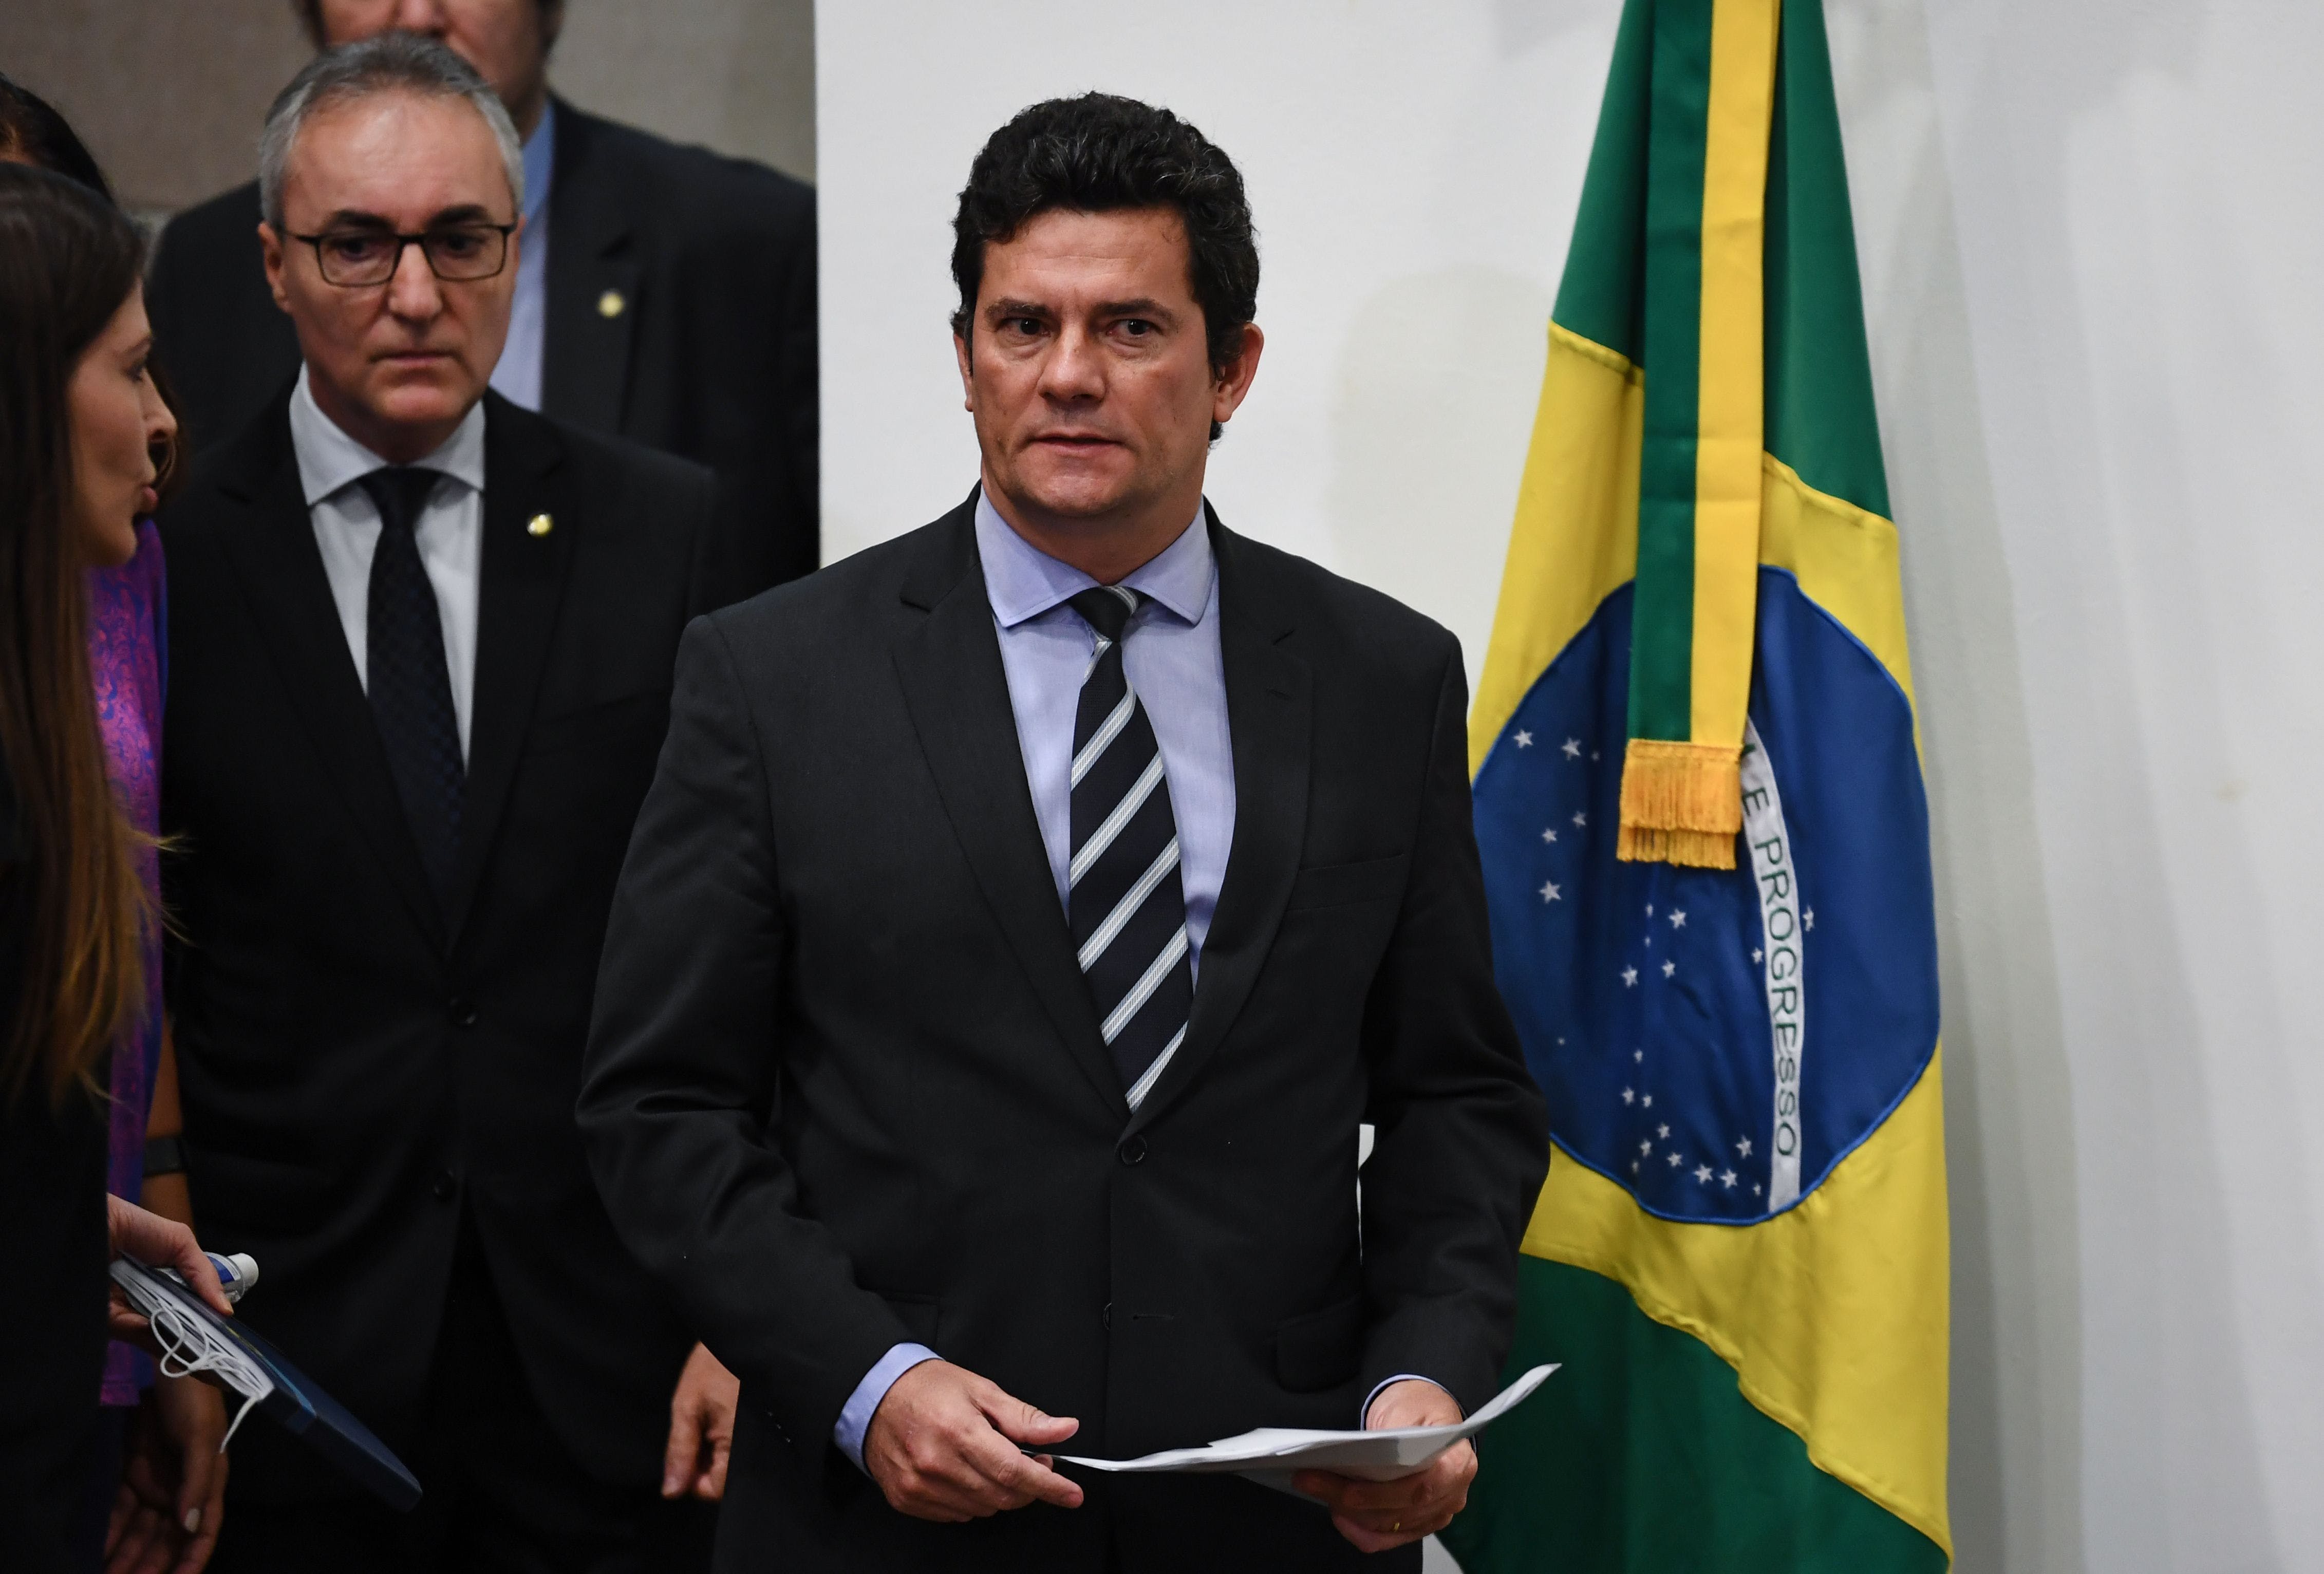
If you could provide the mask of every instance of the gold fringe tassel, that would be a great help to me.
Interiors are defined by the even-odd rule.
[[[1662,861],[1683,866],[1730,870],[1736,867],[1735,841],[1742,827],[1739,775],[1740,747],[1633,738],[1627,745],[1621,787],[1617,857],[1629,861]]]

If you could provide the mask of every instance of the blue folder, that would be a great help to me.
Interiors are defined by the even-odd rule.
[[[134,1276],[148,1292],[169,1298],[202,1329],[236,1350],[267,1376],[273,1386],[256,1402],[259,1412],[297,1436],[348,1477],[399,1512],[408,1512],[420,1501],[422,1487],[404,1464],[365,1425],[291,1364],[272,1345],[233,1319],[221,1317],[175,1276],[124,1257],[115,1262],[115,1277]],[[249,1391],[228,1383],[246,1398]]]

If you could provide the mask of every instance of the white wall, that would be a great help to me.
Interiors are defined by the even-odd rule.
[[[2311,369],[2324,364],[2324,8],[2302,0],[1828,0],[1932,786],[1942,926],[1955,1234],[1954,1513],[1963,1571],[2324,1570],[2324,1045],[2300,980],[2324,977],[2324,713],[2310,686],[2324,669],[2324,400]],[[835,557],[933,518],[965,492],[975,462],[945,331],[951,201],[983,135],[1027,101],[1094,86],[1167,102],[1220,142],[1245,170],[1262,235],[1267,354],[1254,395],[1215,457],[1210,491],[1230,523],[1390,590],[1454,627],[1475,665],[1488,628],[1554,296],[1609,50],[1618,0],[1019,1],[1008,7],[853,0],[817,8],[826,554]]]

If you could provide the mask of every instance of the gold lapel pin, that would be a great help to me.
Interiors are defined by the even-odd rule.
[[[603,318],[612,319],[622,314],[627,304],[625,298],[618,290],[607,290],[600,296],[596,308]]]
[[[553,529],[553,519],[548,512],[538,513],[530,519],[526,527],[528,534],[535,538],[546,538]]]

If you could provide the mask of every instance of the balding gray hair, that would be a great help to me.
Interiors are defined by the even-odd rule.
[[[466,99],[483,117],[496,139],[516,213],[523,209],[524,177],[521,148],[512,124],[497,94],[469,64],[444,45],[415,33],[392,32],[323,51],[291,80],[268,111],[260,143],[260,187],[263,216],[279,235],[285,232],[283,194],[289,156],[307,120],[322,108],[391,92]]]

